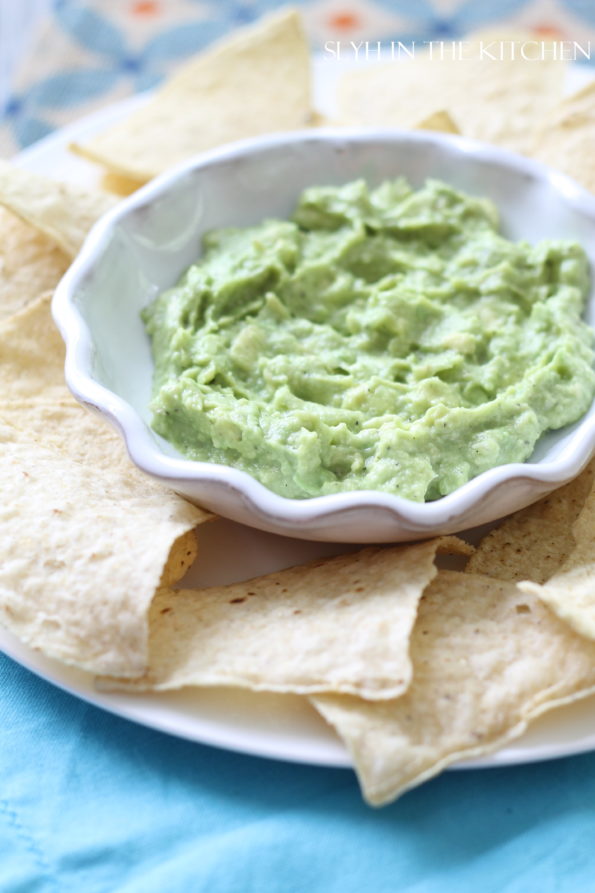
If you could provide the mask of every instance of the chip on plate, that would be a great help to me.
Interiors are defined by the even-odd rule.
[[[595,192],[595,83],[590,83],[580,91],[562,101],[552,114],[544,122],[530,153],[539,160],[560,170],[578,181],[591,192]]]
[[[201,510],[163,490],[158,501],[142,493],[122,499],[117,474],[113,482],[105,468],[99,476],[96,470],[31,440],[28,435],[3,421],[0,408],[0,474],[3,499],[0,508],[0,619],[3,625],[30,646],[64,662],[95,673],[113,673],[132,676],[144,673],[147,660],[149,607],[166,567],[173,543],[207,517]],[[180,558],[176,556],[172,566],[180,569]]]
[[[531,720],[542,713],[595,692],[595,644],[577,635],[536,597],[521,593],[514,584],[478,575],[442,570],[424,593],[411,639],[412,683],[405,694],[393,700],[374,703],[350,696],[316,696],[311,701],[325,719],[334,727],[349,749],[366,798],[372,805],[382,805],[462,759],[486,755],[523,734]]]
[[[113,172],[137,182],[143,182],[195,154],[238,139],[268,133],[302,128],[310,125],[312,113],[310,60],[309,49],[297,11],[287,9],[275,13],[219,42],[185,65],[144,105],[121,122],[84,142],[73,145],[75,151]]]
[[[102,688],[127,690],[172,689],[190,685],[231,685],[258,690],[302,694],[320,691],[348,692],[372,699],[393,697],[405,691],[410,681],[409,638],[423,590],[436,573],[434,559],[441,540],[434,540],[416,545],[388,548],[373,548],[288,569],[244,582],[200,590],[163,590],[155,597],[150,616],[149,666],[146,675],[135,681],[102,680]]]
[[[371,66],[356,68],[345,73],[339,83],[338,98],[338,118],[345,123],[361,126],[388,126],[410,128],[441,110],[446,110],[458,131],[464,135],[525,153],[531,149],[536,133],[561,98],[564,81],[564,63],[550,59],[535,61],[494,57],[494,47],[507,42],[477,39],[464,42],[464,50],[458,56],[455,41],[450,52],[446,41],[446,53],[440,51],[438,46],[409,59],[386,62]]]
[[[42,176],[0,160],[0,204],[45,235],[69,257],[74,257],[78,252],[90,228],[102,214],[114,206],[117,201],[115,197],[99,191],[87,190]]]
[[[590,492],[595,474],[595,460],[574,480],[535,503],[506,518],[484,537],[467,564],[466,571],[511,581],[531,580],[537,583],[543,583],[558,570],[576,545],[573,526]]]
[[[43,292],[54,288],[68,267],[70,259],[46,237],[5,209],[0,207],[0,321],[5,318],[23,309]]]
[[[572,528],[572,533],[575,545],[563,564],[543,585],[528,580],[518,583],[520,590],[539,597],[562,619],[581,635],[595,640],[595,485],[593,485]]]

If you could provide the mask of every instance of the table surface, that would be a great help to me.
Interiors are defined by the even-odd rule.
[[[435,891],[514,893],[593,890],[595,867],[595,753],[529,766],[446,773],[384,809],[372,810],[363,803],[352,771],[302,766],[230,753],[180,740],[115,717],[67,695],[0,654],[0,890],[4,893],[95,893],[153,893],[287,891],[431,893]],[[489,15],[569,34],[585,39],[595,33],[595,5],[577,0],[466,2],[459,0],[348,0],[321,0],[307,4],[312,31],[322,41],[328,22],[349,15],[362,26],[381,28],[384,37],[401,23],[428,39],[459,32]],[[86,113],[88,98],[67,92],[58,111],[40,90],[31,48],[41,15],[52,0],[0,0],[0,112],[8,104],[11,83],[15,121],[5,114],[6,151],[24,146],[34,134]],[[267,0],[213,4],[188,0],[96,0],[94,4],[54,0],[63,22],[71,22],[70,40],[90,34],[76,29],[76,12],[123,16],[125,11],[204,16],[209,36],[276,4]],[[93,103],[113,101],[114,85],[93,99]],[[125,93],[146,83],[136,77],[122,85]],[[15,122],[21,104],[29,116],[24,127]]]

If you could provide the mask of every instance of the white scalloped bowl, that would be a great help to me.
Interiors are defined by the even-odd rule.
[[[78,400],[107,417],[121,433],[136,466],[191,500],[221,515],[260,529],[306,539],[351,542],[398,542],[462,530],[494,520],[527,505],[576,476],[595,451],[595,405],[577,424],[542,436],[530,461],[501,466],[487,471],[442,499],[423,505],[381,492],[357,491],[301,500],[288,499],[273,493],[248,474],[228,466],[187,460],[150,428],[150,403],[153,368],[149,343],[139,313],[161,290],[173,285],[185,269],[199,257],[202,233],[215,227],[254,225],[266,217],[288,218],[301,191],[312,184],[340,184],[362,176],[373,184],[403,174],[416,186],[429,176],[439,178],[467,192],[491,198],[500,210],[505,234],[512,239],[574,238],[584,246],[595,269],[595,199],[569,179],[531,160],[462,138],[421,132],[321,130],[270,136],[237,143],[203,155],[156,179],[112,210],[95,225],[80,254],[56,290],[52,312],[67,345],[66,381]],[[587,311],[588,322],[595,324],[595,295],[592,291]]]

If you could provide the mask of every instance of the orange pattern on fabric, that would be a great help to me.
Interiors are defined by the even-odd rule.
[[[532,29],[536,34],[544,38],[563,38],[564,34],[559,28],[554,25],[543,24],[543,25],[536,26]]]
[[[144,16],[151,16],[159,14],[159,4],[153,0],[139,0],[139,2],[134,3],[131,10],[133,15]]]
[[[348,12],[338,13],[328,18],[328,24],[332,27],[341,30],[351,30],[357,28],[361,23],[360,19],[356,14]]]

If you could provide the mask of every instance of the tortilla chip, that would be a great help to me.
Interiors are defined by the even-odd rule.
[[[520,59],[514,61],[485,58],[480,58],[478,42],[466,41],[466,59],[440,59],[438,50],[434,50],[432,59],[427,52],[402,62],[397,61],[347,71],[338,84],[338,116],[347,123],[363,126],[392,126],[410,128],[442,109],[446,109],[457,129],[464,135],[522,152],[530,152],[537,131],[562,96],[564,77],[564,64],[556,61],[530,62]]]
[[[143,182],[129,178],[113,172],[106,172],[101,179],[101,186],[103,191],[123,197],[130,195],[142,186]]]
[[[50,309],[51,294],[33,302],[23,311],[0,323],[0,384],[2,391],[0,402],[0,418],[23,433],[27,439],[54,450],[82,465],[108,488],[111,498],[119,499],[124,512],[129,501],[146,506],[148,519],[157,514],[161,505],[187,504],[183,500],[141,472],[130,460],[121,437],[103,418],[86,410],[72,398],[63,381],[64,346],[51,320]],[[191,533],[182,537],[170,554],[159,585],[171,585],[183,576],[196,554],[195,534]],[[208,520],[212,515],[199,509],[194,509],[196,523]]]
[[[309,50],[296,10],[283,10],[267,17],[215,45],[180,69],[179,73],[162,87],[149,102],[122,122],[82,144],[72,145],[73,150],[118,174],[143,182],[193,155],[237,139],[308,126],[311,113],[311,82]]]
[[[44,236],[3,208],[0,208],[0,320],[19,311],[44,291],[55,288],[57,284],[69,265],[69,259]]]
[[[177,539],[172,546],[159,583],[159,587],[167,587],[172,586],[179,582],[186,574],[196,559],[198,554],[198,547],[195,529],[192,529]]]
[[[148,632],[148,608],[164,570],[173,542],[205,518],[203,512],[164,490],[160,500],[149,500],[143,497],[122,499],[117,485],[104,469],[100,477],[95,471],[31,440],[24,433],[0,421],[0,475],[3,498],[0,510],[0,622],[29,646],[40,649],[45,654],[94,673],[143,674],[147,660]]]
[[[62,452],[76,461],[93,466],[99,473],[103,471],[127,473],[136,469],[129,458],[122,438],[104,418],[84,408],[71,397],[64,387],[63,399],[48,401],[44,399],[16,399],[0,401],[0,413],[8,423],[27,432],[29,437],[52,449]],[[138,472],[143,481],[151,480]]]
[[[115,197],[99,192],[90,192],[75,186],[58,182],[0,160],[0,204],[43,234],[63,251],[68,257],[74,257],[78,252],[88,232],[97,219],[117,203]]]
[[[69,397],[65,388],[65,399],[48,402],[42,399],[0,401],[0,415],[6,422],[23,431],[30,438],[49,448],[56,450],[89,468],[93,468],[97,474],[107,473],[111,485],[124,502],[129,496],[135,500],[141,498],[158,502],[164,492],[172,494],[167,488],[138,469],[129,458],[123,439],[104,418],[86,409]],[[203,512],[205,519],[213,517],[209,512]],[[162,585],[170,585],[169,581]]]
[[[0,413],[6,421],[25,432],[28,437],[60,452],[100,474],[107,474],[114,491],[119,493],[122,500],[143,498],[157,504],[164,494],[182,501],[181,497],[176,497],[160,483],[140,471],[130,460],[122,438],[105,418],[84,408],[74,400],[64,382],[64,346],[50,315],[51,293],[42,296],[19,313],[0,322]],[[201,520],[212,518],[211,514],[201,510]]]
[[[241,583],[198,590],[163,590],[157,595],[150,612],[149,666],[145,676],[128,684],[119,680],[101,680],[101,688],[121,690],[172,689],[190,685],[228,685],[257,690],[303,694],[320,691],[348,692],[372,699],[394,697],[407,689],[411,678],[409,639],[420,595],[436,573],[434,560],[440,539],[416,545],[369,549],[289,569]]]
[[[351,754],[366,799],[373,805],[385,804],[459,760],[487,754],[522,734],[530,721],[542,713],[595,692],[595,644],[582,639],[560,621],[535,597],[521,594],[514,584],[454,571],[441,571],[423,595],[411,641],[413,680],[407,693],[395,700],[372,703],[348,696],[316,696],[311,702],[343,738]]]
[[[23,310],[0,322],[0,394],[2,400],[24,398],[50,400],[68,399],[69,393],[64,383],[64,344],[52,320],[50,310],[52,294],[48,292],[30,303]]]
[[[328,115],[315,110],[310,113],[309,124],[310,126],[320,128],[327,128],[341,125],[335,122],[333,118]]]
[[[466,570],[471,573],[486,575],[509,581],[530,580],[537,583],[543,583],[557,571],[575,547],[575,540],[572,527],[581,510],[590,491],[595,475],[595,460],[576,479],[537,502],[510,516],[483,538],[467,565]]]
[[[29,437],[57,450],[101,473],[106,472],[117,485],[122,498],[130,496],[137,499],[142,493],[149,500],[158,500],[161,493],[167,492],[163,486],[136,468],[129,458],[122,438],[103,416],[89,411],[74,400],[64,381],[63,372],[65,349],[51,316],[51,294],[45,294],[28,305],[24,310],[0,322],[0,412],[9,423],[26,432]],[[203,513],[206,519],[211,513]]]
[[[581,635],[595,640],[595,486],[593,484],[572,530],[575,546],[555,575],[551,577],[545,585],[538,585],[531,581],[523,581],[518,584],[521,591],[538,596],[563,620]]]
[[[590,83],[581,91],[562,101],[554,113],[547,118],[547,122],[535,140],[531,153],[533,157],[560,170],[575,179],[590,191],[595,192],[595,155],[594,151],[595,139],[595,83]]]
[[[460,131],[448,112],[444,110],[440,110],[431,114],[416,124],[415,129],[425,130],[455,134],[459,134]]]

